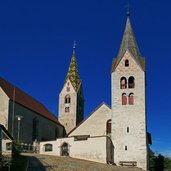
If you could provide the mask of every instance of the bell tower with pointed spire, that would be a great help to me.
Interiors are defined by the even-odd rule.
[[[127,13],[127,18],[126,25],[122,40],[118,54],[116,58],[114,58],[112,65],[112,72],[111,76],[112,84],[112,139],[114,146],[114,162],[117,166],[121,161],[136,162],[137,167],[141,168],[144,170],[148,170],[148,149],[146,133],[146,98],[145,91],[146,93],[145,78],[145,59],[141,56],[132,28],[130,20],[130,13]]]
[[[67,75],[65,80],[64,85],[59,95],[59,121],[65,126],[66,132],[67,133],[69,133],[73,128],[77,126],[77,124],[81,122],[83,120],[84,108],[84,100],[82,87],[82,83],[79,76],[77,64],[76,59],[76,44],[74,41],[72,57],[71,60]]]

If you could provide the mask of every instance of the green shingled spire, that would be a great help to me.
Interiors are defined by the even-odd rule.
[[[115,61],[115,69],[121,60],[123,56],[127,49],[129,51],[134,59],[141,68],[143,68],[142,63],[141,55],[137,44],[136,39],[133,32],[130,20],[130,13],[127,13],[127,18],[126,25],[122,40],[120,47],[120,48],[119,52]]]
[[[76,46],[75,41],[73,47],[73,52],[70,64],[66,78],[65,83],[69,77],[70,82],[71,80],[72,85],[77,92],[80,86],[81,82],[81,81],[79,76],[77,64],[76,59],[75,52]]]

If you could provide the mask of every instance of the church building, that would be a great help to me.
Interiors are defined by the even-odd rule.
[[[21,143],[28,143],[32,144],[36,141],[38,144],[40,154],[59,156],[66,156],[108,164],[114,164],[120,166],[134,166],[145,170],[149,170],[149,144],[151,144],[151,135],[147,131],[146,96],[146,71],[145,58],[142,57],[132,29],[130,18],[130,14],[128,12],[125,29],[118,54],[112,61],[111,78],[111,106],[103,102],[97,106],[84,120],[84,103],[83,86],[79,74],[76,59],[76,48],[74,44],[69,67],[61,92],[59,94],[59,108],[58,119],[41,103],[4,79],[0,77],[0,124],[4,126],[12,136],[16,140]]]
[[[151,135],[147,132],[146,113],[146,75],[145,60],[141,55],[131,25],[129,12],[128,14],[125,29],[118,54],[113,60],[111,72],[111,107],[104,102],[103,102],[83,120],[84,104],[84,100],[82,88],[82,85],[78,71],[76,60],[75,46],[74,45],[71,61],[64,85],[59,96],[59,120],[65,127],[68,136],[64,138],[58,138],[56,141],[40,142],[40,153],[44,154],[60,156],[68,156],[81,159],[89,160],[102,163],[112,163],[121,166],[135,166],[147,171],[149,168],[149,144],[151,144]]]

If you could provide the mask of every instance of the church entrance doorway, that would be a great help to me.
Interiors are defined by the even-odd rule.
[[[63,143],[63,145],[61,147],[61,156],[69,156],[69,147],[68,143]]]

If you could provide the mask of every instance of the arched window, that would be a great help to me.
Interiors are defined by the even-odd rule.
[[[45,152],[50,151],[54,150],[53,149],[53,148],[52,144],[45,144],[44,146]]]
[[[70,96],[68,95],[66,95],[65,98],[65,104],[67,104],[71,102]]]
[[[34,142],[36,138],[37,140],[39,133],[38,135],[39,131],[39,121],[37,117],[34,117],[32,121],[32,139]]]
[[[127,97],[126,93],[123,93],[122,96],[122,105],[126,105],[127,103]]]
[[[129,105],[134,105],[134,95],[135,94],[131,93],[129,95]]]
[[[69,107],[65,107],[65,111],[67,114],[70,110],[70,108]]]
[[[61,147],[61,156],[69,156],[69,147],[68,143],[64,142],[62,146]]]
[[[58,138],[59,136],[59,130],[57,126],[55,129],[55,138]]]
[[[106,126],[106,135],[110,135],[111,133],[111,119],[107,121]]]
[[[125,61],[125,67],[129,67],[129,60],[127,58]]]
[[[128,88],[135,88],[135,80],[133,76],[131,76],[130,78],[129,76],[128,83]]]
[[[127,87],[127,81],[125,77],[122,77],[120,80],[120,88],[122,89],[126,89]]]

